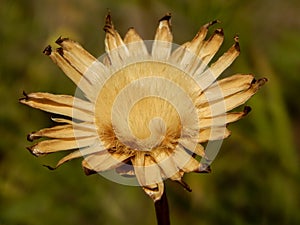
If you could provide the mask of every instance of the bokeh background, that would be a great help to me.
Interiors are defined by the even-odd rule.
[[[212,29],[222,27],[225,31],[225,41],[220,52],[224,51],[232,45],[234,35],[239,33],[242,52],[239,57],[223,76],[239,72],[256,74],[257,77],[265,76],[269,78],[268,84],[248,103],[253,109],[249,116],[238,123],[229,125],[233,135],[223,142],[223,146],[212,166],[213,173],[207,175],[195,174],[186,174],[185,179],[194,191],[189,194],[176,184],[167,182],[172,225],[225,225],[229,224],[236,225],[256,224],[265,225],[300,225],[300,175],[299,171],[300,121],[300,13],[300,0],[254,0],[250,1],[230,0],[195,1],[191,0],[151,0],[68,0],[0,0],[0,16],[1,20],[0,41],[0,94],[1,98],[0,111],[0,225],[51,225],[55,224],[74,225],[114,224],[151,225],[156,223],[153,202],[137,187],[130,187],[116,184],[97,175],[86,177],[81,169],[81,160],[75,160],[54,171],[47,170],[42,164],[53,165],[62,155],[58,154],[40,158],[33,157],[24,147],[31,145],[26,139],[27,133],[52,125],[49,114],[18,104],[23,90],[28,92],[45,91],[55,93],[73,94],[76,88],[51,61],[42,54],[43,48],[54,41],[61,35],[78,41],[95,56],[100,56],[104,51],[104,33],[102,29],[107,9],[111,10],[115,25],[123,36],[129,27],[134,26],[144,39],[152,39],[159,19],[167,12],[172,12],[174,41],[179,44],[191,39],[203,23],[216,19],[223,21]]]

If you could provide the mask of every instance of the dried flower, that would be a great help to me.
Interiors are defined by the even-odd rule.
[[[52,113],[64,116],[64,118],[53,118],[59,125],[34,132],[27,136],[30,141],[41,138],[47,138],[28,148],[32,154],[38,156],[61,151],[74,150],[58,162],[55,168],[72,159],[84,156],[82,163],[86,175],[114,169],[123,176],[135,176],[146,193],[155,201],[160,199],[164,190],[163,180],[168,178],[178,182],[189,191],[189,187],[182,179],[184,173],[195,172],[209,172],[209,158],[202,144],[212,140],[222,140],[230,135],[227,124],[238,120],[247,114],[251,108],[246,106],[242,112],[228,112],[243,104],[266,82],[265,78],[257,80],[251,75],[238,74],[220,80],[216,80],[221,74],[239,55],[240,49],[237,36],[233,46],[212,64],[208,65],[221,46],[224,36],[222,29],[218,29],[206,40],[208,28],[218,21],[213,21],[201,27],[193,40],[177,47],[173,43],[170,21],[171,16],[168,14],[160,20],[153,42],[144,42],[134,29],[130,28],[123,40],[115,29],[111,20],[111,15],[107,15],[104,29],[106,33],[105,41],[106,55],[98,59],[89,54],[81,45],[67,38],[60,38],[56,41],[61,47],[53,51],[50,45],[44,51],[83,92],[84,97],[43,93],[31,93],[20,99],[20,103]]]

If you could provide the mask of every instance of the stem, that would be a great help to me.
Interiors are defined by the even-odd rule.
[[[157,225],[170,225],[169,210],[168,202],[166,193],[166,189],[165,188],[162,196],[160,200],[158,200],[154,203],[155,205],[155,209],[157,221]]]

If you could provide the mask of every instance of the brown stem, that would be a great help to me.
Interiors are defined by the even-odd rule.
[[[157,221],[157,225],[170,225],[169,210],[168,202],[166,193],[166,189],[165,188],[162,196],[160,200],[158,200],[154,203],[155,205],[155,209]]]

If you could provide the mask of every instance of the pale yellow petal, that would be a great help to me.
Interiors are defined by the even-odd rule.
[[[231,110],[243,104],[259,90],[259,88],[267,82],[267,78],[263,78],[256,81],[253,81],[249,89],[248,89],[226,97],[217,101],[213,102],[206,107],[201,108],[201,117],[210,117],[219,115]]]
[[[162,182],[160,182],[156,184],[151,186],[144,186],[142,187],[146,194],[150,197],[151,197],[154,202],[155,202],[161,199],[162,196],[164,191],[164,183]]]
[[[74,68],[82,75],[82,79],[79,87],[83,85],[86,81],[93,89],[95,82],[101,82],[101,78],[107,79],[108,74],[106,67],[99,61],[95,58],[88,52],[79,44],[67,38],[60,38],[55,42],[62,46],[57,52]],[[96,96],[92,96],[93,100]]]
[[[56,95],[48,93],[32,93],[25,96],[24,98],[20,99],[21,103],[38,109],[53,113],[67,116],[78,119],[82,121],[87,121],[92,122],[94,121],[94,117],[92,112],[93,106],[92,104],[86,101],[76,98],[72,96],[64,95]]]
[[[245,107],[243,112],[236,112],[228,113],[221,115],[220,115],[213,117],[203,118],[199,118],[199,128],[202,129],[208,128],[211,127],[221,127],[226,125],[226,124],[234,122],[240,119],[249,113],[251,109],[250,107]]]
[[[96,130],[90,129],[86,126],[80,126],[74,127],[74,125],[68,124],[66,125],[61,125],[49,128],[42,129],[36,132],[33,132],[28,135],[27,139],[31,141],[43,137],[59,139],[74,138],[74,137],[79,138],[91,136],[95,136],[97,135]]]
[[[240,50],[238,42],[237,42],[226,52],[215,62],[212,65],[202,72],[201,70],[200,73],[195,73],[195,75],[194,76],[202,91],[203,91],[209,87],[221,74],[225,69],[231,65],[233,61],[237,58],[240,52]]]
[[[126,34],[124,38],[124,42],[126,45],[128,49],[130,55],[132,56],[139,57],[143,57],[141,58],[136,58],[141,60],[149,55],[147,48],[144,42],[137,32],[136,32],[134,28],[130,28]]]
[[[199,171],[199,169],[200,163],[195,159],[194,159],[192,155],[187,153],[181,146],[177,145],[175,149],[174,150],[172,157],[178,168],[184,172],[188,173],[189,172]]]
[[[72,152],[61,159],[53,169],[59,168],[58,167],[67,162],[76,158],[82,157],[85,156],[99,152],[105,151],[106,150],[104,146],[99,144],[95,144],[95,145],[78,150]]]
[[[85,164],[89,165],[89,169],[96,172],[101,172],[116,168],[124,163],[124,161],[131,157],[131,155],[130,154],[126,154],[110,153],[107,151],[102,151],[86,156],[85,159],[84,158]]]
[[[167,151],[168,150],[157,149],[159,150],[154,150],[151,152],[151,156],[152,156],[156,164],[161,168],[163,177],[164,179],[168,178],[173,177],[174,180],[180,180],[181,178],[182,177],[176,164],[173,160],[172,155],[172,153]]]
[[[196,35],[187,47],[189,51],[193,52],[196,55],[198,55],[205,41],[206,36],[208,31],[208,28],[218,22],[217,20],[213,21],[212,21],[202,26]]]
[[[42,141],[28,148],[29,151],[33,154],[37,156],[56,152],[61,151],[70,150],[84,147],[92,145],[96,142],[97,138],[98,137],[84,137],[86,138],[74,139],[76,138],[60,139],[54,139]]]
[[[201,64],[195,72],[197,74],[199,74],[205,70],[203,69],[206,69],[208,64],[215,55],[219,49],[223,42],[224,38],[224,34],[222,29],[217,29],[213,35],[206,41],[203,44],[201,48],[199,53],[198,54],[199,59],[200,57]]]
[[[204,156],[204,148],[200,143],[199,145],[198,140],[194,140],[190,138],[181,138],[179,142],[180,145],[186,149],[202,157]]]
[[[172,15],[168,14],[161,19],[160,19],[158,28],[157,28],[154,40],[152,47],[152,52],[151,54],[154,59],[161,60],[165,60],[169,58],[171,52],[173,37],[171,30],[171,26],[170,22],[171,16]]]
[[[52,51],[52,50],[51,46],[47,46],[44,51],[45,54],[50,57],[53,62],[71,79],[76,85],[78,85],[82,77],[82,75],[64,59],[57,51]]]
[[[212,128],[203,129],[205,130],[200,130],[199,135],[198,143],[204,143],[208,141],[210,141],[219,140],[227,138],[231,134],[229,130],[225,127],[210,127]]]
[[[63,52],[63,56],[66,52],[68,54],[67,58],[71,60],[69,61],[71,65],[83,74],[90,65],[94,63],[97,59],[93,56],[87,51],[78,43],[67,38],[59,38],[56,42],[57,44],[61,46],[64,51]]]
[[[141,151],[137,151],[135,156],[131,160],[134,167],[135,174],[139,183],[143,188],[144,191],[155,201],[159,200],[161,197],[163,193],[164,189],[161,172],[160,169],[151,156]]]
[[[227,68],[232,64],[235,59],[239,56],[240,52],[240,47],[238,42],[238,38],[236,36],[235,41],[236,41],[234,45],[226,52],[215,62],[210,66],[210,70],[213,72],[215,79]]]
[[[238,74],[231,76],[218,81],[217,81],[210,86],[203,92],[201,94],[198,98],[197,100],[197,104],[199,108],[210,103],[220,99],[222,99],[228,96],[232,95],[241,91],[249,89],[252,83],[253,79],[253,75],[247,75]]]
[[[80,88],[88,99],[92,100],[94,99],[93,92],[93,86],[91,82],[83,77],[83,74],[81,73],[71,65],[69,61],[68,61],[62,57],[62,49],[57,49],[56,51],[52,51],[52,50],[51,46],[47,46],[45,50],[44,51],[45,54],[49,56],[52,60],[76,85],[76,86]]]
[[[109,13],[106,17],[106,23],[104,27],[105,34],[105,49],[108,54],[108,56],[110,63],[111,64],[118,67],[118,66],[122,66],[124,64],[122,62],[126,60],[129,54],[129,52],[124,42],[119,34],[115,29],[111,19],[111,15]]]

